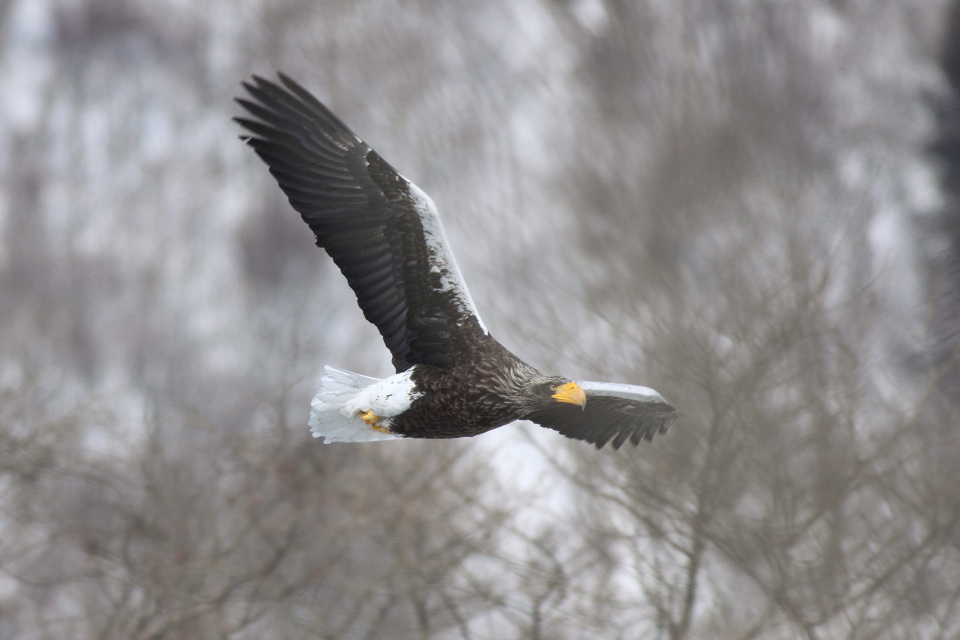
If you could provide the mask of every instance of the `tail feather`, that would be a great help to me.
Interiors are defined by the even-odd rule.
[[[312,401],[308,424],[314,437],[324,437],[324,443],[341,442],[364,442],[397,439],[397,435],[381,432],[372,428],[360,418],[343,409],[345,404],[354,399],[361,391],[379,382],[378,379],[325,365],[325,374],[321,379],[321,387]]]

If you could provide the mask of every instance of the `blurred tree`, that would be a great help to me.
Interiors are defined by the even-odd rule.
[[[960,636],[957,533],[954,273],[952,247],[953,54],[948,43],[940,59],[950,90],[942,93],[933,43],[945,6],[928,0],[783,2],[516,0],[481,3],[285,0],[199,3],[11,0],[0,9],[0,310],[0,638],[869,638]],[[239,79],[279,68],[303,80],[388,159],[434,196],[484,319],[504,342],[543,367],[582,372],[584,378],[650,382],[685,413],[669,435],[635,451],[602,452],[543,433],[523,441],[514,427],[467,442],[403,442],[380,446],[320,446],[305,431],[305,412],[324,361],[377,375],[389,371],[388,357],[342,281],[228,121]],[[920,146],[932,133],[923,95],[943,95],[935,149],[944,165],[942,216],[936,216],[937,186]],[[908,234],[913,217],[937,221]]]

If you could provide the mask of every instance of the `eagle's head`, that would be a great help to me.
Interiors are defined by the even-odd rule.
[[[554,407],[558,404],[571,404],[583,408],[587,400],[586,394],[579,384],[566,378],[555,376],[544,376],[540,375],[529,381],[524,387],[521,401],[525,410],[529,412],[538,411]]]

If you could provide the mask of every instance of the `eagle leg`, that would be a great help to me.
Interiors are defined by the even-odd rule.
[[[390,434],[390,430],[377,424],[381,419],[380,417],[374,414],[372,410],[369,410],[358,415],[368,425],[373,429],[381,433]]]

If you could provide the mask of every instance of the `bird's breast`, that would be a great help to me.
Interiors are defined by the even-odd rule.
[[[503,394],[497,381],[485,373],[480,365],[468,364],[445,370],[425,365],[417,365],[413,368],[411,378],[414,382],[417,396],[406,411],[396,417],[391,425],[391,430],[406,437],[433,438],[467,437],[480,434],[518,419],[523,414]]]

